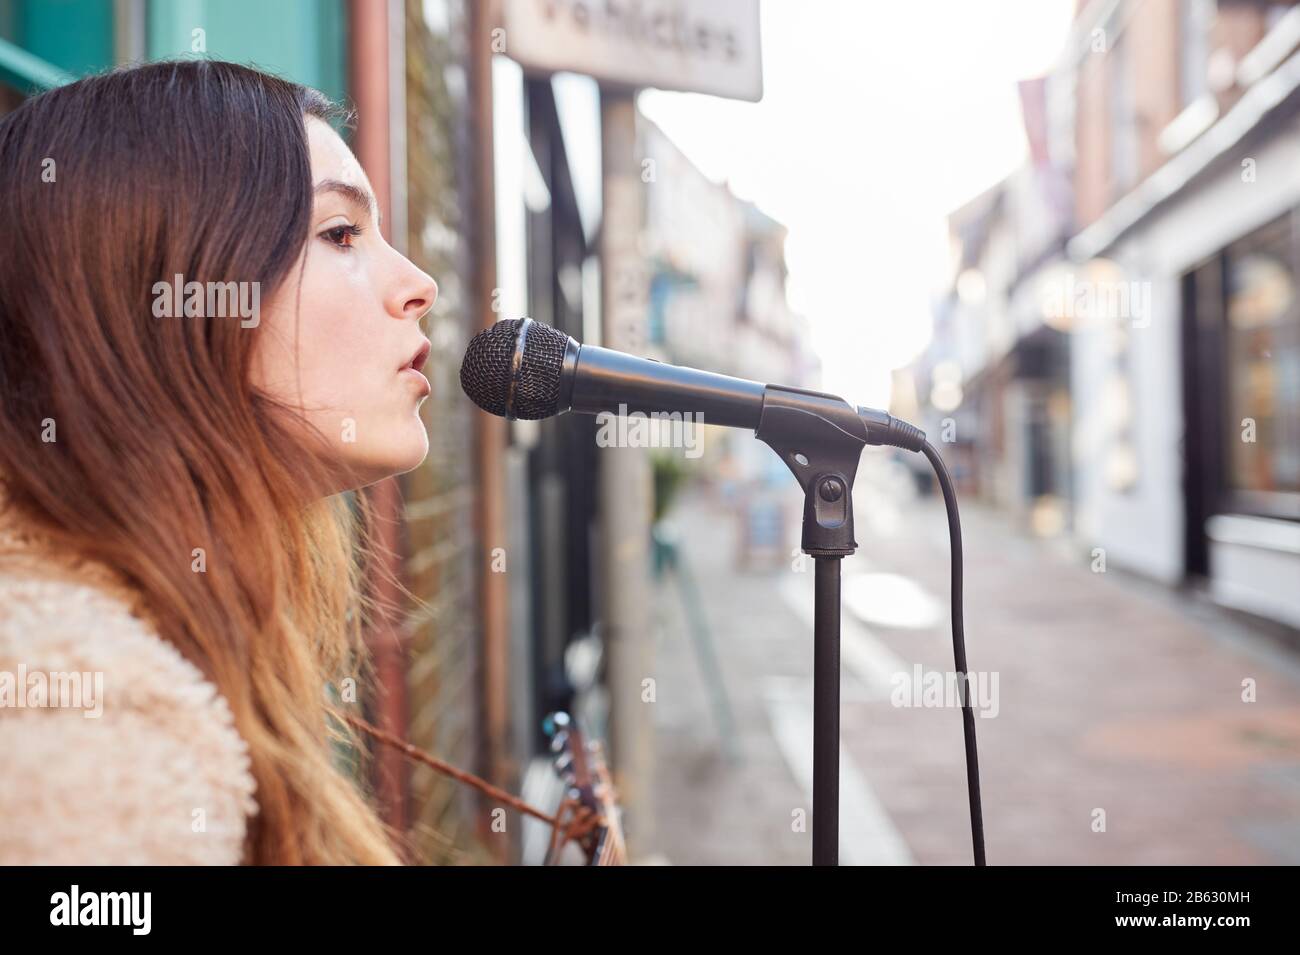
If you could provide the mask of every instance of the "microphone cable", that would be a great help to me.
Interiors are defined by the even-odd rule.
[[[963,723],[968,792],[974,859],[974,863],[978,868],[986,865],[975,729],[975,717],[971,704],[964,639],[963,600],[963,557],[960,521],[955,490],[948,469],[938,452],[928,440],[923,439],[920,450],[932,465],[941,488],[946,509],[950,541],[951,586],[950,594],[953,644],[955,667],[961,678]]]

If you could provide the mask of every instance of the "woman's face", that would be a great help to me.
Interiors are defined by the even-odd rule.
[[[352,476],[339,482],[351,486],[364,486],[416,467],[428,453],[428,438],[417,410],[431,388],[420,370],[430,345],[418,323],[433,304],[438,290],[435,281],[390,246],[380,233],[374,196],[366,176],[348,147],[327,123],[310,116],[306,119],[314,188],[310,236],[302,259],[261,309],[254,359],[254,384],[268,394],[298,408],[327,439],[338,471]],[[297,278],[302,273],[300,295]]]

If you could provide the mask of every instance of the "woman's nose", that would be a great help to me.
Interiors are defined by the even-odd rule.
[[[438,293],[438,287],[435,280],[404,257],[400,257],[403,268],[403,273],[397,287],[397,292],[392,301],[396,307],[391,310],[396,316],[418,320],[432,308]]]

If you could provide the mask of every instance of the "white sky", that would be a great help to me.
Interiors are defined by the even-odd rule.
[[[858,403],[884,406],[889,400],[889,370],[908,362],[930,338],[930,301],[948,263],[945,214],[1011,172],[1026,152],[1015,80],[1045,73],[1061,52],[1070,22],[1073,0],[930,0],[902,3],[856,0],[762,0],[763,100],[755,105],[702,95],[646,90],[638,104],[709,178],[728,182],[734,192],[790,227],[786,248],[791,306],[811,319],[815,347],[825,363],[823,388]]]

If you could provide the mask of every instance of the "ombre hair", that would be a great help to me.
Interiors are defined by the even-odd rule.
[[[250,748],[259,813],[250,818],[243,861],[258,864],[395,863],[400,842],[378,819],[365,791],[339,764],[338,744],[361,749],[346,727],[329,716],[327,692],[342,679],[368,676],[361,638],[365,506],[354,510],[346,497],[311,492],[334,484],[324,438],[304,427],[299,411],[256,391],[249,378],[260,329],[233,318],[156,318],[154,286],[182,274],[188,282],[258,282],[263,303],[281,287],[293,291],[309,236],[313,189],[305,117],[334,120],[339,111],[316,91],[228,62],[188,60],[118,69],[39,94],[0,119],[0,473],[10,502],[65,553],[109,567],[139,596],[150,623],[217,686]],[[54,442],[41,435],[50,418],[57,429]]]

